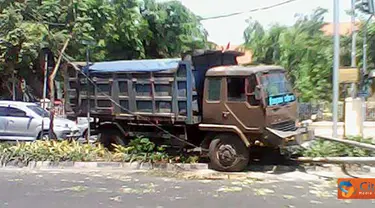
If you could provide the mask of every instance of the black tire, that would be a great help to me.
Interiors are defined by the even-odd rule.
[[[209,148],[210,168],[219,171],[236,172],[243,171],[247,166],[249,162],[250,153],[248,148],[236,135],[230,134],[217,134],[213,139],[210,144]]]
[[[37,137],[37,140],[47,141],[48,140],[56,140],[57,138],[56,134],[54,133],[52,133],[52,138],[49,137],[49,133],[48,131],[44,131],[42,135],[42,132],[39,133]]]
[[[103,146],[109,150],[113,150],[114,148],[113,144],[120,145],[126,145],[126,142],[123,135],[119,130],[115,129],[101,129],[98,136],[99,137],[99,141]]]

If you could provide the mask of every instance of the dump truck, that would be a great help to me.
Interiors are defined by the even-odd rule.
[[[250,157],[250,148],[254,146],[272,147],[283,151],[293,147],[299,146],[313,138],[313,131],[305,127],[299,127],[297,116],[297,99],[287,78],[285,69],[279,66],[239,66],[235,58],[244,54],[234,51],[205,51],[192,52],[176,59],[132,60],[126,61],[115,61],[92,63],[77,70],[77,66],[67,68],[64,72],[66,77],[65,82],[66,111],[73,117],[86,116],[88,111],[93,119],[90,126],[92,131],[97,133],[99,141],[109,149],[112,143],[124,145],[133,137],[142,136],[160,141],[175,148],[186,148],[191,145],[199,149],[210,158],[210,167],[216,170],[223,171],[241,171],[248,165]]]

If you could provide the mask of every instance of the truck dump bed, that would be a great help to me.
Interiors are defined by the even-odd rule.
[[[160,121],[175,122],[183,122],[192,124],[199,122],[198,111],[195,92],[193,92],[194,80],[190,64],[182,62],[180,59],[161,59],[157,60],[144,60],[103,62],[95,63],[87,67],[82,67],[82,73],[78,72],[72,67],[68,67],[67,75],[69,79],[66,81],[67,105],[75,116],[85,116],[89,107],[93,117],[113,117],[132,120],[137,119],[156,119]],[[87,78],[83,73],[88,74],[93,83],[90,83],[90,90],[88,94]],[[90,99],[90,106],[87,104]]]

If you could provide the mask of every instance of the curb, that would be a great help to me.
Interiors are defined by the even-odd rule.
[[[373,167],[366,165],[344,165],[328,164],[324,164],[320,166],[303,166],[306,172],[319,172],[323,171],[334,172],[339,172],[352,171],[366,173],[375,173],[375,167]]]
[[[135,170],[153,170],[176,171],[187,171],[210,170],[208,164],[204,163],[187,164],[181,163],[146,163],[134,162],[130,163],[120,162],[71,162],[73,161],[65,162],[39,161],[30,161],[26,167],[24,164],[7,164],[0,167],[1,168],[17,168],[40,169],[112,169]],[[375,167],[364,165],[346,165],[344,170],[341,165],[329,164],[324,164],[322,165],[313,165],[315,166],[302,165],[250,165],[246,171],[253,172],[278,173],[298,171],[303,172],[336,172],[352,171],[364,173],[375,173]]]
[[[40,161],[30,161],[28,165],[26,166],[22,164],[19,165],[17,164],[2,165],[3,168],[18,168],[41,169],[69,169],[67,168],[74,169],[115,169],[138,170],[156,170],[177,171],[175,170],[183,171],[206,170],[208,169],[208,164],[200,163],[193,164],[189,164],[175,163],[177,164],[169,163],[146,163],[134,162],[130,163],[114,162],[62,162]]]

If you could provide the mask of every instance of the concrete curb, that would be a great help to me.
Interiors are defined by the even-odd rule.
[[[12,163],[2,166],[2,168],[17,168],[40,169],[112,169],[135,170],[153,170],[176,171],[188,171],[209,170],[208,164],[204,163],[187,164],[177,163],[146,163],[134,162],[130,163],[120,162],[71,162],[73,161],[65,162],[39,161],[31,161],[27,166],[20,164],[14,164]],[[342,166],[333,164],[325,164],[321,165],[316,165],[312,166],[306,165],[302,165],[298,166],[294,165],[250,165],[246,170],[252,172],[277,173],[290,172],[296,171],[305,172],[343,172]],[[375,167],[363,165],[346,165],[345,171],[368,173],[375,173]]]
[[[175,170],[183,171],[204,170],[208,169],[208,164],[200,163],[193,164],[189,164],[175,163],[177,164],[169,163],[147,163],[133,162],[131,163],[113,162],[62,162],[40,161],[31,161],[27,166],[15,164],[3,165],[3,167],[10,168],[18,168],[41,169],[116,169],[139,170],[156,170],[177,171]]]
[[[373,167],[366,165],[347,165],[341,166],[343,165],[329,164],[324,164],[320,166],[304,166],[305,171],[308,172],[318,172],[322,171],[333,172],[338,172],[349,171],[354,172],[371,173],[375,173],[375,167]]]

